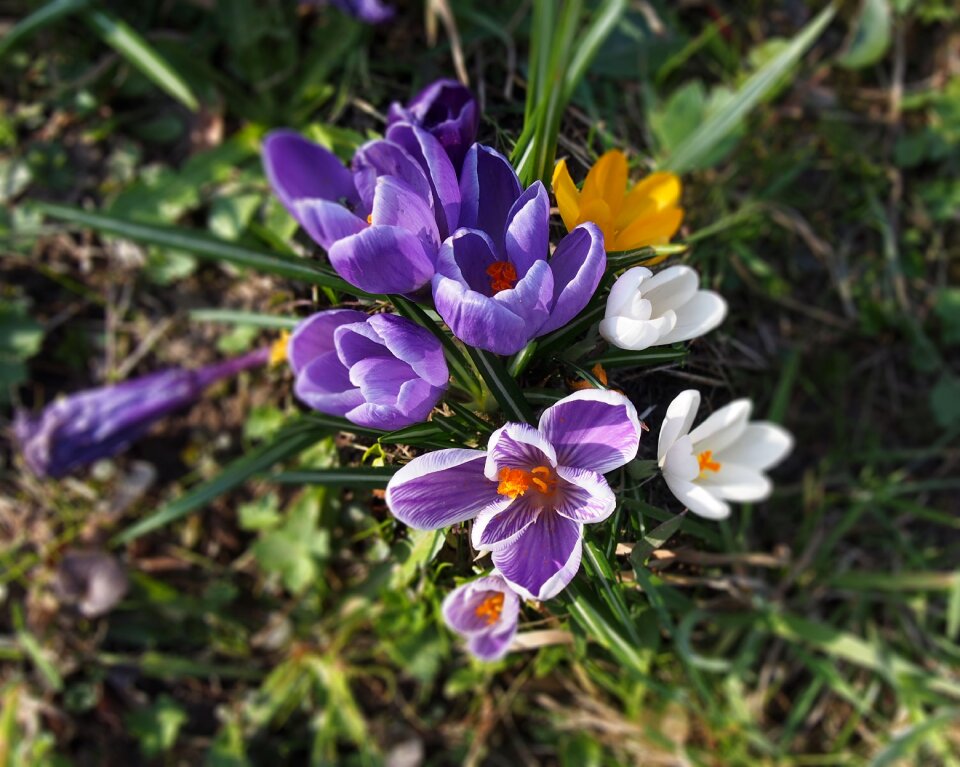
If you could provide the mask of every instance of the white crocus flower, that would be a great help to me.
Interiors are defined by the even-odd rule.
[[[655,275],[645,267],[633,267],[619,277],[612,288],[606,304],[605,317],[600,323],[599,332],[610,343],[619,348],[638,351],[653,346],[670,344],[695,338],[717,327],[726,316],[727,306],[723,298],[713,291],[699,290],[699,275],[692,268],[678,265],[662,270]]]
[[[691,431],[700,402],[700,393],[695,390],[684,390],[671,402],[661,427],[658,446],[658,461],[665,480],[672,493],[693,512],[706,518],[721,519],[729,516],[731,507],[724,501],[751,502],[764,500],[772,491],[772,483],[764,472],[784,458],[793,447],[793,437],[780,426],[766,422],[748,422],[752,407],[750,399],[736,400],[715,412]]]

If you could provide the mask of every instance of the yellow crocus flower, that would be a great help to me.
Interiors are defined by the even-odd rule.
[[[577,189],[568,171],[565,159],[558,162],[555,168],[552,183],[562,219],[568,231],[580,224],[590,221],[594,222],[604,234],[606,249],[610,252],[627,251],[647,246],[666,244],[679,228],[685,213],[679,205],[682,184],[677,176],[668,172],[656,172],[643,179],[627,191],[628,166],[625,155],[620,150],[611,150],[602,155],[588,173],[581,191]]]

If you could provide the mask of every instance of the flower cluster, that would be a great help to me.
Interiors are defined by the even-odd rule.
[[[628,160],[619,150],[602,155],[578,189],[563,160],[555,167],[553,190],[567,233],[552,244],[549,190],[538,180],[525,189],[509,160],[493,148],[476,142],[480,110],[469,90],[453,80],[433,82],[409,103],[390,106],[385,136],[359,146],[347,165],[329,150],[290,130],[276,130],[264,140],[263,161],[273,192],[312,240],[325,250],[332,268],[365,300],[372,294],[377,311],[333,307],[305,318],[277,346],[197,371],[171,370],[60,400],[35,418],[20,413],[15,426],[29,468],[54,477],[121,449],[162,415],[193,400],[210,382],[268,360],[289,362],[295,395],[305,406],[374,431],[393,432],[433,418],[459,436],[465,433],[434,412],[438,405],[462,413],[467,402],[476,435],[442,443],[457,445],[419,454],[396,471],[386,487],[385,502],[396,519],[415,529],[434,530],[467,523],[473,548],[492,563],[491,573],[457,587],[444,601],[443,617],[476,657],[491,661],[506,654],[517,630],[522,600],[550,600],[562,592],[579,572],[586,525],[601,525],[617,508],[616,486],[607,477],[636,459],[645,429],[630,398],[617,390],[578,385],[574,394],[555,396],[537,420],[519,406],[508,423],[485,421],[495,395],[513,387],[523,397],[515,371],[538,353],[534,340],[552,333],[538,364],[548,369],[558,346],[574,342],[580,318],[604,314],[595,331],[608,343],[634,356],[650,347],[683,343],[716,329],[727,315],[727,303],[714,291],[702,289],[699,274],[685,264],[650,270],[667,256],[662,246],[676,234],[683,218],[680,179],[659,171],[628,188]],[[679,394],[668,407],[660,430],[656,461],[668,490],[693,513],[716,520],[730,515],[729,502],[762,501],[773,489],[766,473],[792,450],[792,436],[776,424],[750,421],[751,401],[742,399],[720,408],[694,428],[700,393],[690,389]],[[462,381],[463,370],[484,382],[477,390]],[[594,365],[594,382],[607,386],[605,370]],[[507,367],[492,355],[516,355]],[[392,302],[405,316],[380,310]]]

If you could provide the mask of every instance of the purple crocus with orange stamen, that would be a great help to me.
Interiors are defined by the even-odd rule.
[[[456,171],[439,141],[427,131],[404,122],[390,126],[384,139],[368,142],[357,151],[348,170],[334,154],[289,129],[269,133],[263,145],[263,160],[269,182],[283,205],[317,243],[327,250],[331,265],[345,280],[364,291],[375,293],[410,293],[428,284],[433,275],[436,255],[442,241],[456,228],[459,216],[460,194]]]
[[[449,376],[440,341],[429,331],[405,318],[386,314],[368,316],[361,312],[343,309],[319,312],[299,323],[289,342],[287,355],[295,376],[295,395],[314,410],[344,417],[357,425],[389,431],[425,421],[447,387]]]
[[[444,619],[448,626],[466,639],[469,652],[484,662],[498,660],[506,654],[517,630],[520,604],[519,598],[500,574],[492,574],[461,585],[445,597],[442,609]]]
[[[475,141],[479,123],[479,106],[470,90],[459,82],[451,79],[440,79],[427,86],[405,105],[395,102],[390,106],[387,117],[389,125],[400,122],[406,122],[425,129],[438,139],[450,158],[455,168],[459,172],[468,149]]]
[[[604,521],[615,509],[615,497],[603,475],[631,461],[637,453],[641,429],[635,408],[624,395],[611,391],[589,390],[574,393],[545,410],[537,427],[510,422],[492,434],[486,450],[447,449],[421,455],[400,469],[389,481],[385,499],[394,516],[415,529],[437,529],[475,518],[471,535],[474,548],[491,552],[493,564],[511,587],[523,598],[546,600],[561,592],[575,575],[580,566],[583,525]]]
[[[467,154],[460,177],[461,209],[458,229],[439,249],[432,285],[436,309],[456,337],[470,345],[499,354],[514,354],[531,340],[564,326],[585,307],[601,280],[606,264],[602,233],[593,223],[581,224],[561,240],[553,255],[549,256],[549,197],[539,180],[523,192],[518,177],[507,159],[491,148],[474,143]]]
[[[174,368],[128,380],[121,383],[78,392],[52,402],[40,414],[32,416],[22,411],[17,413],[14,422],[14,433],[28,467],[38,476],[60,478],[75,469],[118,453],[146,433],[151,426],[163,417],[194,402],[208,386],[241,371],[267,363],[272,349],[264,348],[236,358],[193,370]]]

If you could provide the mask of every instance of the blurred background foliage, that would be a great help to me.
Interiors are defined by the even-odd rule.
[[[468,660],[441,624],[439,602],[471,565],[464,536],[412,532],[393,523],[376,489],[241,483],[236,458],[336,474],[342,464],[394,464],[406,451],[298,419],[283,371],[249,375],[167,422],[125,456],[58,483],[39,483],[6,445],[0,488],[0,765],[521,764],[598,765],[960,765],[960,451],[960,239],[960,11],[950,0],[868,0],[839,3],[832,16],[821,2],[630,1],[563,112],[557,153],[568,157],[576,179],[608,147],[626,148],[635,171],[668,166],[684,173],[687,258],[732,305],[728,323],[680,362],[610,373],[655,425],[675,392],[696,385],[715,406],[742,395],[797,434],[797,453],[777,472],[778,492],[770,502],[717,525],[683,517],[656,484],[638,475],[610,524],[631,547],[609,548],[610,529],[593,531],[582,577],[561,601],[524,608],[529,628],[550,630],[547,642],[487,667]],[[39,407],[55,395],[169,364],[198,364],[270,340],[286,320],[338,295],[205,256],[195,239],[143,238],[123,222],[178,229],[212,248],[302,256],[311,250],[269,192],[259,164],[259,139],[271,127],[294,126],[343,155],[382,130],[385,107],[461,64],[485,109],[480,138],[509,154],[522,132],[531,20],[529,2],[400,2],[394,22],[369,28],[324,5],[287,0],[58,0],[0,5],[0,204],[0,397],[6,426],[14,406]],[[67,552],[107,551],[128,572],[129,592],[107,615],[89,615],[61,583]],[[39,203],[72,205],[121,223],[101,233],[45,216]],[[219,491],[184,505],[185,491],[212,481]],[[584,16],[603,13],[609,3],[584,3]],[[656,455],[649,436],[639,457]]]

